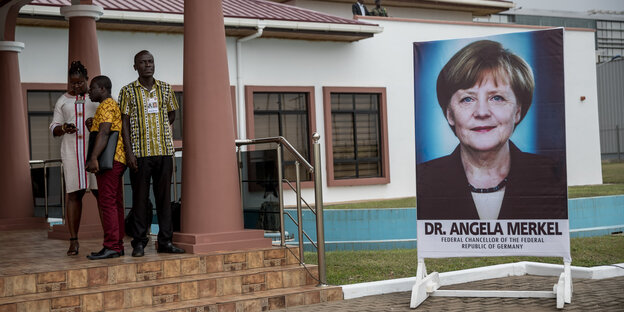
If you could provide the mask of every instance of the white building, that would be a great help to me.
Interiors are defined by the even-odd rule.
[[[365,17],[352,21],[350,1],[288,1],[282,4],[261,0],[237,1],[224,1],[228,63],[239,138],[250,138],[283,135],[309,158],[311,136],[314,131],[320,132],[324,173],[323,191],[325,203],[415,196],[415,166],[413,72],[413,42],[480,36],[536,30],[541,27],[472,22],[473,15],[499,12],[510,8],[510,2],[488,0],[450,1],[437,5],[432,1],[413,1],[409,7],[391,6],[395,1],[387,1],[391,18]],[[15,40],[25,43],[26,48],[19,56],[24,95],[28,102],[32,159],[57,158],[59,150],[47,129],[56,97],[65,89],[68,39],[67,26],[59,12],[59,1],[37,0],[22,8]],[[134,54],[144,48],[152,52],[156,62],[156,78],[171,83],[181,95],[183,81],[182,64],[182,12],[162,6],[158,13],[159,1],[154,1],[153,7],[137,11],[106,7],[107,1],[95,2],[104,4],[105,13],[98,24],[101,72],[113,80],[113,94],[137,77],[132,67]],[[564,36],[568,185],[602,184],[600,157],[595,57],[593,29],[566,29]],[[348,153],[348,149],[339,150],[327,137],[344,138],[331,124],[331,108],[332,94],[350,97],[370,106],[364,115],[368,121],[354,125],[349,118],[341,121],[366,137],[348,144],[348,148],[360,147],[366,158],[334,159],[337,152]],[[259,37],[236,43],[241,37],[255,33],[263,28]],[[303,197],[313,199],[312,189],[305,189]],[[241,9],[240,4],[250,4],[251,13]],[[307,9],[322,11],[343,17],[325,15]],[[286,203],[293,202],[293,195],[287,194]],[[181,127],[177,124],[176,136],[179,140]],[[293,169],[287,166],[286,174],[292,176]],[[208,127],[196,131],[210,131]]]

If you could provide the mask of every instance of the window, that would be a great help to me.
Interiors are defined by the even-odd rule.
[[[35,160],[60,159],[60,149],[61,141],[53,137],[49,130],[49,125],[52,123],[55,104],[59,97],[65,93],[66,84],[23,84],[24,98],[28,111],[28,125],[30,148],[30,159]]]
[[[246,86],[248,138],[258,138],[278,136],[284,136],[302,156],[309,162],[311,161],[312,148],[311,135],[315,129],[313,98],[314,87],[270,87]],[[296,178],[295,165],[295,157],[288,152],[283,152],[284,165],[283,170],[284,178],[294,182]],[[311,177],[302,166],[300,170],[301,181],[310,181]],[[268,149],[270,146],[259,146],[255,149]]]
[[[386,111],[385,88],[353,88],[324,87],[324,102],[325,124],[328,185],[335,186],[380,184],[389,183],[389,174]]]

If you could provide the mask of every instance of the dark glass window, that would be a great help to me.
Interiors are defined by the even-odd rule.
[[[293,146],[306,160],[310,161],[310,141],[308,120],[309,94],[304,92],[253,92],[253,99],[254,121],[254,134],[256,138],[282,136],[286,138]],[[284,168],[283,166],[284,177],[290,181],[295,181],[296,176],[295,169],[295,158],[288,152],[283,152]],[[311,178],[302,167],[300,171],[300,176],[302,181],[307,181]]]
[[[174,92],[179,108],[176,112],[175,119],[173,125],[173,139],[176,140],[182,140],[183,138],[183,127],[182,129],[183,121],[183,92],[181,91],[176,91],[178,92]]]
[[[382,177],[381,150],[380,113],[380,94],[372,93],[331,93],[332,135],[334,170],[334,176],[336,180],[343,179]]]
[[[30,151],[30,158],[33,160],[60,159],[60,150],[61,140],[53,137],[49,130],[49,126],[53,119],[54,107],[59,97],[63,95],[65,91],[56,90],[52,91],[46,90],[29,90],[27,93]]]

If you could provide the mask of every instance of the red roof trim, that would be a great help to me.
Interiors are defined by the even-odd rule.
[[[348,19],[297,7],[290,5],[263,0],[223,0],[223,11],[224,17],[290,21],[362,25],[375,25],[352,19]],[[135,0],[131,1],[127,0],[93,0],[94,3],[102,7],[106,10],[117,11],[126,11],[159,13],[180,14],[184,14],[184,0]],[[35,0],[30,3],[34,5],[51,6],[66,6],[71,5],[71,0]]]

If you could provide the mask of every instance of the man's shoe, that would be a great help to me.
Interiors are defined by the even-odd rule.
[[[120,253],[116,251],[110,249],[104,248],[104,251],[100,254],[92,255],[88,255],[87,258],[91,260],[98,260],[102,259],[115,258],[120,256]]]
[[[101,255],[106,249],[107,248],[102,248],[100,251],[96,252],[91,252],[91,254],[92,256]],[[121,250],[120,255],[122,256],[126,255],[125,254],[124,250]]]
[[[91,252],[90,255],[93,256],[98,256],[102,254],[106,251],[106,249],[104,246],[100,251],[96,252]]]
[[[185,250],[181,248],[179,248],[175,246],[170,242],[165,243],[167,244],[158,244],[158,247],[157,252],[160,253],[185,253]]]
[[[133,248],[132,255],[134,257],[143,257],[144,255],[144,248],[143,244],[139,243]]]

